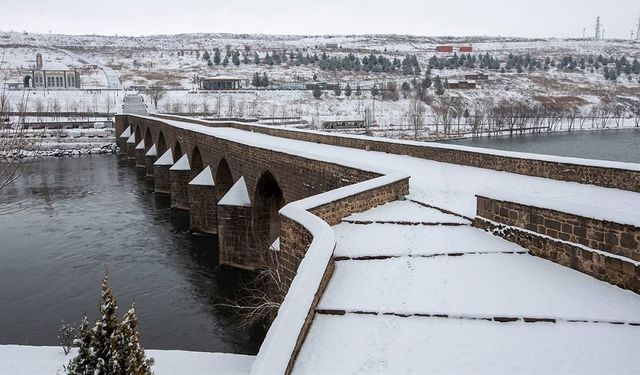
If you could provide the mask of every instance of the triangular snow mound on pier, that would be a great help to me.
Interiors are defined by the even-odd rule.
[[[210,186],[214,186],[215,185],[210,166],[208,166],[202,170],[194,179],[189,182],[189,185]]]
[[[174,163],[171,149],[169,149],[153,164],[155,165],[162,166],[166,166],[173,165]]]
[[[127,140],[126,143],[136,144],[135,143],[135,134],[131,134]]]
[[[149,149],[145,155],[146,156],[157,156],[157,152],[156,147],[155,145],[152,145]]]
[[[243,176],[239,178],[239,179],[231,188],[222,198],[218,203],[218,205],[233,206],[250,207],[251,203],[245,181]]]
[[[179,171],[183,171],[190,170],[190,166],[187,154],[184,154],[170,169],[170,170]]]
[[[128,138],[130,137],[132,133],[131,132],[131,128],[129,127],[127,127],[119,137],[122,138]]]
[[[144,150],[145,146],[144,140],[145,139],[141,140],[135,148],[137,150]]]

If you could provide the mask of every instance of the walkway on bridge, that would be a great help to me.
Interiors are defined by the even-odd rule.
[[[141,96],[133,94],[127,94],[124,99],[123,108],[123,113],[135,114],[136,115],[147,116],[148,112],[146,107]]]
[[[573,270],[527,254],[526,249],[470,226],[465,220],[407,201],[398,201],[344,219],[342,224],[334,226],[339,241],[335,253],[336,269],[316,310],[316,315],[293,369],[293,374],[452,373],[489,373],[493,374],[532,373],[628,373],[636,369],[635,351],[640,340],[640,328],[626,323],[640,323],[640,296],[600,281]]]

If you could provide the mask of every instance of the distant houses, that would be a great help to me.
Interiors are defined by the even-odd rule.
[[[458,46],[454,47],[453,45],[439,45],[435,47],[435,51],[437,52],[444,53],[453,53],[455,48],[456,49],[462,53],[469,53],[473,52],[473,50],[472,46]]]

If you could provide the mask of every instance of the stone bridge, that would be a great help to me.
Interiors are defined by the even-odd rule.
[[[173,209],[189,210],[191,230],[218,235],[221,265],[253,270],[260,262],[259,250],[272,246],[279,251],[279,266],[289,290],[251,370],[256,374],[290,373],[317,312],[318,305],[335,267],[334,254],[338,241],[332,226],[344,223],[347,217],[399,199],[438,209],[440,213],[451,214],[519,245],[533,255],[584,273],[597,279],[640,293],[640,172],[640,165],[479,150],[471,148],[350,136],[335,136],[322,133],[232,122],[215,122],[161,115],[154,116],[118,115],[116,119],[117,140],[122,154],[152,181],[156,193],[169,195]],[[410,218],[403,225],[425,225]],[[373,221],[358,221],[365,226]]]

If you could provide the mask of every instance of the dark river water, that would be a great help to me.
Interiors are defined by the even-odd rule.
[[[100,283],[107,266],[111,283],[122,315],[135,300],[140,323],[142,343],[148,348],[231,352],[251,354],[257,352],[263,334],[237,328],[232,318],[216,305],[229,296],[236,280],[235,276],[217,266],[217,241],[215,237],[193,236],[187,230],[188,218],[170,209],[166,200],[156,198],[146,180],[132,167],[120,165],[116,155],[47,159],[38,161],[29,172],[0,192],[0,231],[0,344],[56,345],[57,326],[60,321],[79,321],[85,310],[90,318],[95,318],[100,294]]]
[[[467,146],[533,153],[617,161],[640,163],[640,129],[590,131],[566,133],[547,133],[536,135],[528,135],[508,137],[477,138],[451,141],[445,143],[459,144]]]

